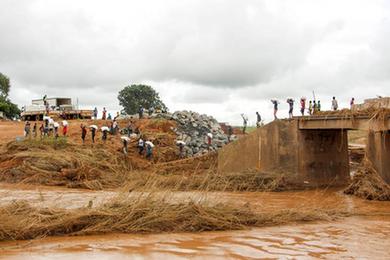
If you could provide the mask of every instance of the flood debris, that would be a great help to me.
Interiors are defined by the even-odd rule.
[[[382,179],[378,173],[374,168],[371,163],[368,159],[364,159],[361,165],[353,177],[352,181],[348,187],[344,191],[345,194],[353,195],[369,200],[390,201],[390,186]]]
[[[295,209],[261,210],[255,210],[248,204],[212,202],[206,198],[202,199],[181,201],[171,201],[169,193],[159,197],[157,193],[141,193],[140,195],[132,198],[120,196],[104,204],[94,207],[90,203],[84,207],[73,209],[64,209],[48,207],[35,207],[24,201],[16,201],[0,207],[0,241],[33,239],[48,236],[75,235],[90,235],[110,233],[153,233],[176,232],[195,232],[219,230],[236,230],[251,227],[258,227],[276,225],[293,222],[301,222],[321,220],[332,220],[347,214],[343,209],[311,206]]]

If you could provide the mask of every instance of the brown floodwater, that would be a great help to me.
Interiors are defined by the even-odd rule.
[[[248,203],[254,208],[261,210],[300,208],[316,205],[321,207],[342,206],[356,215],[330,222],[323,221],[306,224],[301,223],[236,231],[192,233],[157,234],[112,234],[97,236],[69,237],[52,237],[29,241],[12,241],[0,243],[0,259],[69,259],[122,259],[126,258],[147,259],[227,258],[244,259],[256,258],[279,259],[310,259],[314,258],[333,259],[390,259],[390,202],[367,201],[357,198],[344,195],[339,190],[313,190],[305,191],[272,193],[266,192],[239,193],[219,192],[179,192],[169,193],[175,200],[198,199],[206,197],[211,201],[228,201],[234,203]],[[26,200],[37,206],[50,206],[67,208],[84,207],[92,200],[94,206],[104,203],[118,195],[118,191],[91,191],[53,187],[22,185],[0,184],[0,206],[16,200]],[[140,193],[132,192],[124,196],[138,196]],[[168,194],[161,192],[162,197]]]

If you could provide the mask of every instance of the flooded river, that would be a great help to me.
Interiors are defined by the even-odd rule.
[[[335,189],[326,191],[312,191],[269,193],[264,192],[254,193],[208,193],[207,197],[211,199],[250,203],[253,207],[266,209],[295,208],[310,204],[321,205],[343,205],[356,214],[355,216],[344,218],[331,222],[324,221],[307,224],[294,224],[237,231],[167,234],[113,234],[98,236],[72,237],[50,237],[38,240],[4,242],[0,242],[0,259],[80,259],[123,259],[127,258],[146,259],[166,259],[209,258],[224,259],[228,258],[241,259],[259,258],[306,259],[318,258],[329,259],[390,259],[390,202],[379,202],[367,201],[344,195]],[[91,191],[44,187],[7,185],[1,184],[0,189],[0,204],[5,204],[15,200],[24,199],[37,206],[53,206],[69,208],[84,206],[90,201],[97,205],[116,196],[117,191]],[[177,192],[175,198],[194,199],[205,195],[197,192]]]

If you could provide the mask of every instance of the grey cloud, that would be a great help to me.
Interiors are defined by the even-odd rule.
[[[296,25],[288,18],[282,18],[267,11],[261,1],[235,1],[223,2],[214,0],[207,2],[207,8],[199,1],[186,1],[185,5],[173,0],[174,8],[162,9],[162,17],[151,22],[131,19],[131,17],[121,20],[130,24],[120,24],[120,30],[115,22],[106,24],[91,17],[88,8],[80,8],[76,5],[59,5],[51,4],[49,10],[45,9],[44,1],[25,1],[20,5],[13,5],[9,0],[7,5],[15,7],[0,10],[0,26],[2,33],[9,36],[0,41],[0,66],[4,72],[9,74],[23,84],[44,85],[73,88],[90,87],[109,84],[114,88],[125,82],[152,80],[159,81],[176,79],[202,85],[229,87],[239,87],[268,82],[303,65],[307,54],[313,44],[330,31],[329,26],[323,28],[314,26],[300,27]],[[144,24],[145,30],[134,36],[133,22]],[[118,2],[125,8],[132,8],[125,2]]]

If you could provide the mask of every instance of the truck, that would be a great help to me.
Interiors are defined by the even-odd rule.
[[[24,106],[23,110],[21,113],[21,120],[29,120],[33,121],[38,120],[43,120],[44,114],[53,118],[72,119],[79,119],[77,118],[86,119],[91,119],[93,116],[93,110],[87,110],[83,109],[81,110],[77,108],[72,103],[71,98],[64,98],[55,97],[51,98],[41,99],[36,99],[32,100],[32,104]],[[46,100],[46,105],[44,104]]]

